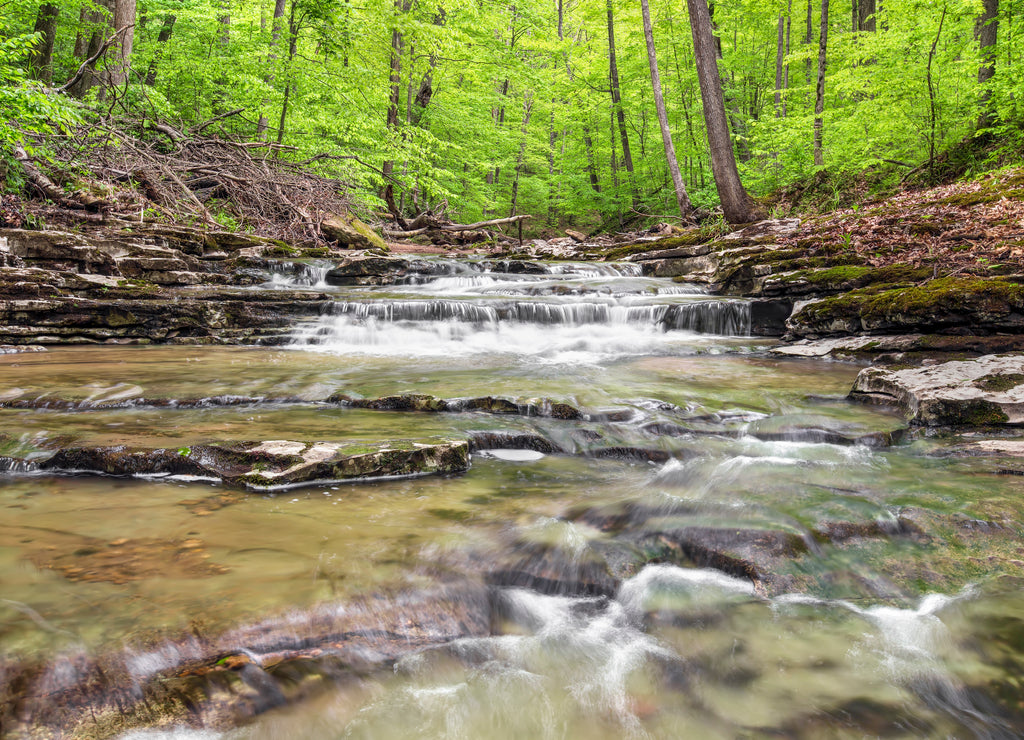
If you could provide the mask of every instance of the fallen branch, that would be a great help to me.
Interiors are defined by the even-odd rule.
[[[122,33],[133,26],[125,26],[117,31],[110,37],[103,42],[98,50],[81,64],[75,75],[54,91],[61,93],[66,93],[81,81],[84,77],[87,71],[91,70],[100,57],[104,55]]]
[[[403,238],[408,238],[426,233],[431,227],[423,227],[416,229],[403,231],[399,230],[382,229],[382,231],[385,236],[402,239]]]
[[[467,231],[474,230],[511,223],[516,223],[533,218],[533,215],[524,214],[516,216],[473,223],[474,224],[462,225],[455,224],[438,226],[441,230],[453,232]]]
[[[197,134],[201,132],[214,123],[243,112],[246,110],[243,106],[214,117],[204,122],[193,128],[192,133]]]

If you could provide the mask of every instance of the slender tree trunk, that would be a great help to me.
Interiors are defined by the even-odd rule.
[[[785,56],[789,55],[791,48],[792,3],[792,0],[788,1],[788,11],[786,17],[785,42]],[[783,83],[783,90],[788,91],[789,87],[790,66],[788,62],[784,63]],[[784,95],[782,99],[781,114],[784,119],[787,115],[788,97]]]
[[[641,5],[649,66],[657,114],[668,167],[674,187],[678,206],[681,216],[685,219],[691,218],[692,206],[685,187],[679,167],[669,126],[658,67],[648,0],[641,0]]]
[[[584,144],[587,160],[587,169],[591,186],[596,193],[600,193],[601,189],[596,165],[593,140],[589,125],[584,123],[582,127]]]
[[[812,6],[813,0],[807,0],[807,6],[804,43],[810,46],[813,42],[813,13]],[[813,63],[809,55],[805,62],[805,73],[806,83],[809,87],[812,83]]]
[[[775,113],[777,119],[783,117],[783,73],[785,49],[785,17],[781,12],[778,19],[777,38],[776,67],[775,70],[775,90],[774,95]]]
[[[827,42],[828,22],[829,0],[822,0],[818,63],[818,71],[815,102],[814,137],[814,146],[813,156],[815,166],[823,166],[823,120],[825,81],[827,58]]]
[[[696,64],[711,155],[713,173],[726,220],[732,224],[750,223],[762,217],[741,183],[729,133],[709,10],[705,0],[687,0]]]
[[[161,60],[167,43],[172,36],[174,25],[176,21],[176,15],[170,14],[164,18],[157,40],[159,45],[146,73],[145,84],[152,87],[156,81],[159,64]]]
[[[50,3],[43,3],[39,7],[35,24],[34,32],[40,34],[41,38],[30,55],[30,63],[36,78],[48,83],[52,82],[53,66],[53,51],[56,37],[57,23],[60,10],[57,5]]]
[[[292,64],[297,51],[297,40],[299,28],[296,22],[296,4],[293,0],[290,7],[289,20],[288,24],[289,42],[284,94],[277,136],[277,143],[282,144],[284,139],[286,127],[286,120],[290,97],[293,87],[291,76],[292,70]]]
[[[611,0],[606,0],[609,58],[609,73],[613,110],[618,123],[618,129],[622,144],[623,156],[623,162],[630,180],[631,187],[635,186],[633,180],[634,168],[621,98],[615,46],[613,5]]]
[[[389,88],[389,103],[386,121],[386,127],[390,138],[396,136],[399,126],[399,108],[401,100],[401,62],[404,46],[403,34],[396,27],[392,32],[390,63]],[[394,184],[391,179],[394,172],[394,160],[388,159],[383,164],[382,169],[385,179],[383,196],[393,217],[404,229],[404,221],[394,199]],[[395,0],[394,7],[397,14],[405,14],[411,6],[411,0]]]
[[[944,22],[947,12],[947,7],[944,3],[937,32],[929,53],[926,71],[927,82],[930,105],[930,124],[929,147],[929,168],[934,164],[936,144],[936,126],[937,120],[935,98],[935,94],[932,77],[932,65],[939,41]]]
[[[979,50],[981,58],[981,65],[978,72],[978,81],[981,92],[979,102],[981,109],[977,124],[978,129],[989,128],[994,124],[994,112],[991,105],[991,91],[989,83],[995,73],[999,7],[998,0],[983,0],[983,13],[978,19],[976,31],[979,42]]]
[[[112,88],[120,87],[126,83],[130,67],[134,36],[134,28],[136,20],[136,0],[116,0],[114,6],[113,25],[119,37],[112,48],[113,62],[109,69],[109,83]]]
[[[275,78],[273,69],[277,59],[277,51],[283,26],[287,0],[275,0],[274,8],[271,26],[271,39],[267,57],[267,67],[269,71],[265,76],[264,80],[268,87],[273,85]],[[262,108],[257,125],[257,138],[262,138],[269,127],[269,122]],[[265,99],[263,105],[268,104]]]
[[[516,211],[519,182],[524,161],[527,142],[528,125],[532,114],[533,104],[533,97],[531,93],[527,93],[524,99],[524,117],[522,122],[521,131],[522,135],[515,174],[512,186],[510,204],[509,218],[515,215]]]

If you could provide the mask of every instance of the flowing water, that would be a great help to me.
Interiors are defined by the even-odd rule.
[[[236,728],[174,716],[124,738],[456,738],[1019,737],[1024,731],[1023,477],[1003,474],[999,461],[947,455],[951,440],[901,437],[902,418],[843,400],[859,368],[851,364],[772,358],[771,341],[749,337],[749,305],[637,274],[631,265],[553,265],[425,260],[397,286],[331,288],[323,264],[286,266],[266,284],[334,292],[321,314],[295,326],[285,347],[77,347],[0,357],[0,454],[21,460],[0,481],[0,676],[18,662],[37,661],[72,683],[76,656],[118,654],[137,683],[216,648],[216,655],[242,654],[261,667],[266,696],[302,685],[300,694]],[[312,486],[269,496],[168,478],[39,474],[30,463],[52,446],[114,445],[177,448],[204,442],[281,439],[379,441],[433,436],[486,438],[465,475]],[[500,396],[535,410],[560,401],[583,411],[571,422],[542,414],[373,412],[324,402],[338,392],[354,399],[425,393],[442,399]],[[319,652],[301,680],[272,671],[272,641],[309,646],[329,624],[350,619],[405,647],[386,655],[340,647],[330,671]],[[415,596],[440,589],[467,614],[483,609],[482,628],[438,638],[417,627]],[[546,440],[558,454],[499,441],[517,436]]]

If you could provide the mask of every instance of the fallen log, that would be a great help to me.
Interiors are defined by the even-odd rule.
[[[518,223],[533,218],[532,215],[524,214],[515,216],[504,218],[478,222],[466,225],[453,224],[449,225],[443,225],[439,227],[441,230],[455,232],[476,230],[489,227],[512,223]]]

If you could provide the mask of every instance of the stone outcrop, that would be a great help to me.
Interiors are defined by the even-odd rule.
[[[995,425],[1024,423],[1024,355],[988,355],[973,360],[948,362],[913,369],[895,370],[873,367],[863,370],[858,376],[850,395],[853,400],[897,406],[912,423],[927,426]]]
[[[864,288],[842,295],[805,304],[795,310],[789,321],[790,332],[797,337],[818,337],[865,333],[891,334],[932,333],[985,335],[1000,332],[1024,333],[1024,285],[1007,280],[948,277],[933,280],[918,286],[903,288]]]
[[[5,459],[7,469],[19,466],[39,471],[89,473],[122,476],[179,476],[222,482],[227,485],[256,490],[270,491],[328,482],[464,472],[469,466],[469,446],[466,440],[430,439],[408,440],[371,444],[357,444],[333,442],[272,441],[198,445],[163,449],[141,449],[120,447],[70,447],[61,449],[42,459],[36,453],[26,467],[25,461]]]

